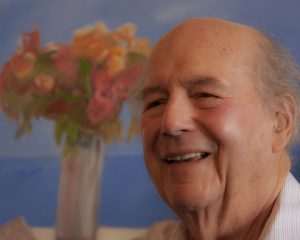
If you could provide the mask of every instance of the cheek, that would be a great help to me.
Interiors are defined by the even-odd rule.
[[[141,120],[140,131],[141,129],[141,135],[143,142],[144,150],[150,151],[151,145],[153,145],[155,141],[155,139],[156,137],[159,132],[160,127],[158,123],[155,120],[147,118],[148,117],[142,117]]]
[[[223,107],[221,108],[216,108],[208,112],[206,112],[205,117],[202,121],[207,131],[218,144],[220,146],[234,142],[236,138],[240,138],[241,135],[243,135],[243,129],[246,123],[242,121],[242,114],[236,109],[227,107],[227,108]]]
[[[269,164],[268,160],[272,151],[271,144],[271,137],[272,135],[271,124],[264,112],[247,106],[241,107],[231,106],[226,108],[218,109],[207,115],[206,121],[208,130],[218,143],[218,161],[216,164],[221,172],[226,175],[236,178],[247,179],[254,179],[260,176],[261,169]],[[240,179],[239,181],[242,186],[242,182]]]
[[[146,166],[150,174],[156,171],[154,169],[158,168],[156,159],[158,155],[156,151],[156,141],[160,131],[160,123],[158,120],[146,118],[147,117],[142,117],[141,122],[141,127],[140,125],[141,131],[141,136],[142,138],[144,155]]]
[[[270,123],[266,124],[266,115],[262,112],[263,110],[256,108],[256,110],[253,106],[232,104],[231,105],[227,104],[219,108],[216,108],[209,112],[205,116],[204,124],[211,135],[217,140],[220,145],[229,145],[236,144],[235,147],[240,145],[257,144],[257,141],[261,141],[264,139],[268,138],[270,132]]]

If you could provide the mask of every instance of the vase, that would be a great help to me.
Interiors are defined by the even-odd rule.
[[[100,187],[100,182],[103,165],[104,151],[104,143],[99,138],[93,137],[87,138],[81,137],[76,142],[68,151],[62,154],[60,179],[58,195],[57,210],[55,233],[56,240],[95,240],[96,238],[98,223],[98,215]]]

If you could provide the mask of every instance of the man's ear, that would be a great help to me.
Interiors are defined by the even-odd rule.
[[[286,149],[287,146],[292,136],[296,117],[297,113],[297,106],[295,98],[290,94],[286,94],[278,97],[277,101],[277,105],[275,113],[275,123],[273,128],[273,132],[274,136],[272,147],[273,152],[277,152]]]

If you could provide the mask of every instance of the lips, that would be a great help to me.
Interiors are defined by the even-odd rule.
[[[177,163],[181,163],[193,161],[200,160],[205,158],[209,156],[210,153],[208,152],[190,152],[192,153],[181,154],[168,156],[164,158],[163,158],[168,164]]]

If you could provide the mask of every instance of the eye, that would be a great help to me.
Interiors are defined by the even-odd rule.
[[[209,92],[204,92],[198,91],[200,92],[194,92],[191,96],[195,105],[196,106],[203,109],[208,109],[213,108],[217,106],[222,102],[220,97],[217,95],[213,94]]]
[[[166,100],[164,99],[156,99],[145,103],[144,106],[144,111],[150,110],[151,109],[156,108],[163,104],[165,104]]]
[[[192,95],[192,96],[196,98],[210,99],[211,98],[219,98],[215,95],[207,92],[197,92]]]

